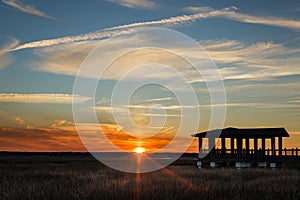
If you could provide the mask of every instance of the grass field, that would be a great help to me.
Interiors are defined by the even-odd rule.
[[[300,199],[300,171],[289,169],[276,170],[254,169],[237,170],[233,169],[206,169],[200,170],[191,165],[173,165],[159,171],[143,174],[132,174],[120,172],[106,167],[91,158],[73,157],[74,158],[58,157],[54,158],[40,157],[29,158],[23,157],[0,157],[0,200],[11,199],[121,199],[220,199],[234,199],[238,200],[245,199]]]

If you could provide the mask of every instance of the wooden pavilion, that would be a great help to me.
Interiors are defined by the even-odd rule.
[[[283,157],[288,155],[292,150],[283,149],[282,137],[289,137],[288,132],[283,128],[251,128],[241,129],[229,127],[229,128],[207,131],[191,135],[194,137],[198,137],[199,153],[197,165],[200,169],[201,168],[209,163],[209,167],[225,166],[234,166],[238,169],[248,167],[270,167],[272,168],[281,167],[283,163]],[[220,148],[215,148],[215,139],[217,139],[220,138],[221,142]],[[208,148],[205,149],[202,144],[206,140]],[[270,148],[266,149],[266,143],[270,141]],[[298,154],[298,149],[296,149],[295,153]],[[292,154],[295,154],[293,150]]]

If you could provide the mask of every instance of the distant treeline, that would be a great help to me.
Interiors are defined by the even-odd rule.
[[[0,151],[0,156],[9,157],[92,157],[92,154],[89,152],[16,152],[4,151]],[[185,153],[180,157],[183,158],[197,158],[197,153]],[[171,153],[163,153],[166,154],[173,154]],[[102,153],[100,154],[104,154],[106,153]]]

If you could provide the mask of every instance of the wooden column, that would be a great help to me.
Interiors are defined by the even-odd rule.
[[[211,147],[213,151],[215,147],[214,148],[215,144],[215,138],[208,138],[208,144],[209,150]]]
[[[231,145],[230,146],[231,150],[231,154],[234,154],[234,142],[235,138],[230,138]]]
[[[257,154],[258,148],[258,139],[256,138],[254,138],[254,154]]]
[[[262,146],[261,147],[262,151],[262,155],[265,156],[265,146],[266,148],[265,143],[265,138],[261,138],[262,142],[261,144]]]
[[[275,137],[271,137],[271,148],[272,156],[275,156],[276,152],[275,147]]]
[[[237,140],[237,159],[239,163],[241,161],[242,153],[242,138],[238,137]]]
[[[203,139],[202,137],[198,137],[198,156],[197,167],[201,169],[203,165],[202,164],[202,158],[204,154],[203,150],[204,150],[202,147],[203,143]]]
[[[245,138],[246,142],[246,154],[248,155],[250,152],[250,145],[249,138]]]
[[[198,152],[200,153],[202,146],[203,141],[202,143],[202,137],[198,137]]]
[[[282,156],[282,137],[280,137],[282,136],[278,137],[278,146],[279,152],[279,156]]]
[[[222,153],[223,155],[226,154],[226,141],[224,137],[221,138],[221,143]]]
[[[210,161],[212,162],[214,159],[214,155],[215,151],[214,153],[215,148],[214,144],[215,146],[215,138],[208,138],[208,148],[210,149],[211,147],[210,156]]]

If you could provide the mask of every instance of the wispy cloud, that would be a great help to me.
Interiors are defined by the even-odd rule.
[[[43,40],[32,42],[27,43],[20,45],[10,51],[19,50],[29,48],[33,48],[46,47],[54,45],[61,44],[76,42],[92,40],[102,39],[113,36],[121,35],[135,31],[134,27],[135,28],[150,26],[159,26],[170,27],[188,23],[192,22],[196,20],[204,19],[212,17],[219,14],[219,12],[229,12],[231,8],[225,8],[225,9],[213,11],[205,13],[200,13],[189,15],[183,15],[152,21],[140,22],[129,24],[108,28],[93,32],[74,36],[70,36],[59,38],[53,39]]]
[[[238,8],[234,6],[229,7],[231,8],[226,8],[222,10],[215,10],[211,8],[207,7],[188,7],[184,9],[185,11],[198,12],[218,12],[213,16],[210,17],[221,17],[237,21],[246,23],[259,24],[281,27],[292,29],[298,31],[300,31],[300,21],[295,19],[295,20],[276,17],[268,16],[256,16],[248,14],[245,14],[237,12]]]
[[[278,26],[300,31],[300,22],[297,20],[284,19],[275,17],[268,17],[254,16],[246,14],[238,13],[236,7],[233,6],[222,9],[216,10],[208,7],[188,8],[188,10],[197,11],[198,9],[198,13],[189,15],[183,15],[152,21],[140,22],[112,27],[89,33],[52,39],[35,41],[23,44],[11,49],[11,51],[24,49],[29,48],[35,48],[52,46],[53,45],[84,41],[102,39],[112,36],[115,36],[133,32],[135,28],[150,26],[157,26],[170,27],[193,22],[196,20],[205,19],[215,17],[222,17],[243,22],[249,23],[262,24],[274,26]]]
[[[133,8],[141,8],[152,9],[158,6],[157,5],[157,4],[149,0],[105,0],[107,1],[115,3],[126,7]]]
[[[29,5],[26,5],[22,2],[18,0],[2,0],[2,2],[21,11],[29,14],[34,15],[45,18],[57,21],[59,21],[59,19],[52,17],[37,9],[33,6]]]
[[[214,17],[230,17],[235,20],[239,19],[247,23],[246,17],[252,23],[264,23],[268,25],[285,27],[300,31],[300,26],[298,21],[281,19],[282,18],[269,18],[246,15],[237,12],[235,7],[231,7],[218,10],[206,7],[192,8],[193,11],[198,10],[198,13],[191,15],[185,15],[168,18],[155,21],[141,22],[113,27],[90,33],[74,36],[32,42],[23,44],[11,49],[11,51],[29,48],[46,47],[35,52],[42,58],[42,62],[35,63],[35,68],[39,70],[60,74],[75,75],[81,63],[86,56],[102,39],[115,35],[120,35],[136,31],[135,28],[155,25],[156,26],[173,26],[192,22],[196,20]],[[264,79],[273,77],[300,74],[299,69],[296,67],[299,62],[299,56],[300,52],[298,48],[270,42],[260,42],[253,44],[244,43],[239,41],[222,40],[199,41],[207,50],[209,54],[218,65],[224,79]],[[167,59],[171,62],[175,58],[171,56],[150,54],[145,58],[146,52],[140,52],[135,53],[134,57],[140,59],[134,63],[131,59],[122,62],[132,66],[143,59],[144,64],[147,60],[162,61],[158,59]],[[107,73],[107,79],[114,79],[127,70],[125,65],[112,73]],[[165,78],[170,76],[169,71],[164,72],[160,71],[160,75]],[[196,53],[191,50],[186,52],[188,56],[197,57]],[[142,72],[142,77],[147,76],[153,76],[153,73],[148,73]],[[127,38],[126,42],[137,40],[138,38]],[[191,76],[193,71],[183,70]],[[183,64],[173,62],[174,66]],[[202,80],[191,80],[197,82]],[[100,40],[96,42],[91,40]],[[116,45],[122,45],[121,42]],[[115,51],[120,50],[117,47]],[[213,73],[211,78],[215,77]]]
[[[291,100],[288,102],[293,103],[300,103],[300,99],[296,99],[298,100]]]
[[[145,104],[141,104],[139,105],[130,105],[126,106],[129,108],[144,109],[162,110],[179,110],[184,109],[195,108],[194,106],[184,105],[159,105]]]
[[[294,109],[298,109],[300,108],[300,104],[295,104],[287,102],[281,103],[273,103],[265,102],[261,103],[241,102],[237,102],[235,103],[217,104],[212,105],[208,104],[203,105],[199,105],[199,107],[205,108],[220,107],[226,106],[227,107],[237,107],[242,108],[240,107],[248,108],[267,109],[272,109],[270,110],[277,109],[283,109],[289,108]]]
[[[0,110],[0,115],[2,123],[6,124],[6,125],[11,123],[12,121],[14,125],[16,124],[20,125],[24,124],[25,120],[22,117],[16,116],[11,115],[10,113],[6,113]]]
[[[165,127],[155,136],[147,138],[140,138],[129,135],[122,131],[118,125],[114,124],[101,124],[84,123],[76,125],[85,133],[79,136],[76,131],[76,127],[74,126],[66,130],[63,126],[58,132],[57,128],[40,128],[36,127],[18,128],[0,128],[0,151],[70,151],[87,151],[82,142],[84,138],[84,144],[88,146],[90,151],[99,152],[107,152],[116,151],[120,152],[120,150],[131,151],[139,145],[143,145],[148,151],[153,151],[161,149],[173,139],[174,135],[173,127]],[[102,136],[99,132],[100,127],[105,135]],[[109,139],[111,143],[107,142],[107,140],[103,140],[104,137]],[[176,151],[176,149],[171,149],[170,151]],[[111,145],[112,142],[115,145]]]
[[[25,128],[0,128],[0,151],[47,151],[45,152],[54,151],[86,151],[74,127],[73,126],[73,130],[64,130],[62,129],[58,131],[54,128],[36,128],[29,125]]]
[[[68,121],[64,120],[55,120],[51,123],[51,127],[54,128],[58,126],[60,126],[66,123]]]
[[[300,61],[300,51],[298,47],[270,42],[265,42],[249,43],[233,40],[220,39],[222,40],[211,40],[199,41],[213,60],[218,66],[224,80],[235,80],[239,79],[260,80],[271,79],[275,77],[300,74],[300,70],[298,64]],[[88,40],[87,42],[75,43],[61,45],[40,49],[35,53],[42,58],[40,62],[33,65],[35,69],[52,73],[62,74],[75,76],[83,60],[90,50],[95,47],[96,43]],[[111,65],[102,78],[104,79],[117,80],[133,66],[137,66],[146,63],[164,63],[171,67],[180,71],[188,78],[190,82],[203,82],[203,79],[197,79],[194,75],[194,70],[190,70],[188,64],[180,61],[178,58],[164,52],[158,52],[146,50],[139,50],[119,59]],[[146,69],[135,73],[136,77],[130,77],[133,79],[159,78],[176,80],[174,74],[167,70],[160,69],[159,73],[155,73]],[[191,49],[185,49],[185,53],[189,56],[201,60],[201,55]],[[107,56],[116,55],[119,50],[118,45],[122,45],[122,43],[115,43],[116,47],[109,51]],[[214,71],[211,72],[207,71],[207,81],[215,79]],[[136,41],[139,38],[129,38],[124,43]],[[87,77],[98,78],[93,74],[88,74]],[[139,73],[137,77],[136,73]]]
[[[183,8],[183,11],[191,13],[197,13],[202,12],[200,13],[211,12],[213,9],[210,7],[200,7],[191,6]]]
[[[20,117],[14,117],[13,119],[20,125],[24,123],[25,121]]]
[[[151,102],[164,101],[168,101],[174,99],[171,97],[166,97],[162,98],[158,98],[148,99],[144,101],[146,102]]]
[[[104,98],[101,98],[98,102],[97,100],[96,104],[105,104],[111,101],[109,100],[111,99],[109,99],[102,97]]]
[[[82,62],[87,55],[96,45],[101,44],[101,42],[85,41],[87,42],[73,43],[49,47],[35,51],[42,59],[43,61],[32,64],[33,68],[43,71],[74,76],[77,72]],[[148,63],[165,63],[177,69],[182,69],[182,67],[189,64],[182,59],[179,59],[178,56],[162,50],[141,49],[141,50],[132,52],[116,60],[105,73],[102,78],[105,79],[116,80],[134,66],[137,66]],[[107,59],[109,58],[114,59],[114,55],[122,52],[125,48],[121,49],[118,47],[133,42],[144,39],[136,37],[123,38],[112,40],[112,48],[102,54],[103,58]],[[169,69],[163,69],[159,68],[159,73],[153,73],[153,69],[145,68],[145,69],[135,73],[134,79],[141,78],[168,78],[172,75],[176,74]],[[90,73],[83,74],[85,77],[94,78],[99,78],[91,69]],[[145,70],[149,70],[146,73]]]
[[[85,42],[79,42],[61,45],[40,49],[34,52],[42,59],[42,62],[36,62],[32,64],[33,68],[37,70],[45,71],[58,74],[76,75],[78,69],[79,69],[80,65],[84,59],[88,54],[98,43],[91,41],[87,41]]]
[[[271,42],[259,42],[251,44],[238,41],[226,40],[208,40],[199,42],[202,44],[219,67],[223,77],[225,80],[230,79],[251,79],[255,80],[264,79],[269,79],[273,77],[292,75],[300,74],[300,69],[297,67],[300,60],[299,56],[294,55],[300,55],[299,48],[282,44],[278,44]]]
[[[27,94],[7,93],[0,93],[0,103],[4,102],[23,103],[36,103],[41,104],[45,103],[52,104],[71,104],[73,99],[75,103],[80,103],[89,100],[89,98],[87,97],[76,96],[69,94]]]
[[[19,40],[18,40],[14,38],[10,38],[10,41],[4,46],[0,49],[0,69],[1,69],[7,66],[12,63],[13,59],[11,55],[9,54],[7,54],[7,50],[8,51],[13,48],[17,46],[19,44]]]

